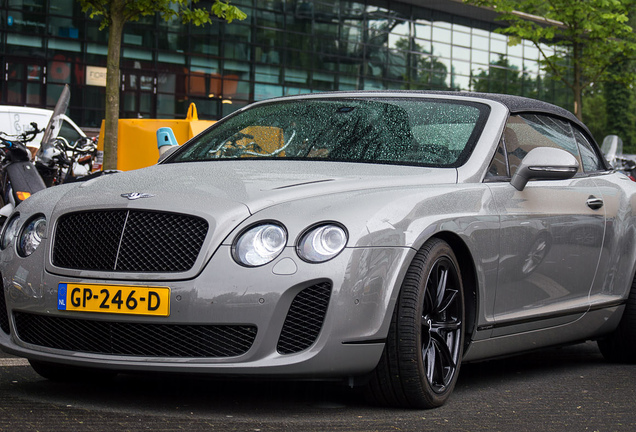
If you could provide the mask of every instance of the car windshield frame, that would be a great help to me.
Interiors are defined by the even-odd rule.
[[[188,142],[162,163],[177,163],[231,160],[301,160],[456,168],[467,161],[482,133],[490,113],[490,106],[482,102],[460,99],[391,96],[383,97],[352,97],[294,98],[261,102],[228,116]]]

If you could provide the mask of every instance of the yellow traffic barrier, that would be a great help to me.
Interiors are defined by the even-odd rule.
[[[157,130],[162,127],[171,127],[179,145],[184,143],[216,122],[211,120],[199,120],[195,104],[191,102],[185,120],[169,119],[119,119],[118,125],[117,154],[117,169],[125,171],[151,166],[157,163],[159,156],[157,145]],[[104,121],[102,121],[98,143],[98,153],[97,160],[93,167],[93,171],[102,169],[103,151]]]

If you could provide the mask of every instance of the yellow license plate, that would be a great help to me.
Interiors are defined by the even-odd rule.
[[[162,316],[170,316],[170,287],[137,286],[67,283],[59,283],[58,288],[58,310],[94,312]]]

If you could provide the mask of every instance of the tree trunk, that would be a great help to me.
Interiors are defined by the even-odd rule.
[[[580,84],[576,84],[573,86],[574,106],[574,113],[577,118],[581,121],[583,120],[582,115],[582,90]]]
[[[572,88],[574,99],[574,113],[577,118],[581,121],[583,120],[582,113],[582,74],[580,62],[582,53],[579,44],[575,43],[573,47],[574,58],[573,59],[574,72],[574,76]]]
[[[123,27],[125,23],[124,14],[124,1],[120,0],[115,0],[111,2],[109,30],[107,61],[106,98],[104,135],[103,139],[104,147],[104,165],[104,170],[117,169],[117,142],[120,99],[120,63],[121,43]]]

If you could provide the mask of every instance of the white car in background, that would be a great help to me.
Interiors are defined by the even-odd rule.
[[[36,122],[38,129],[44,129],[47,125],[54,111],[52,110],[28,107],[0,105],[0,132],[4,132],[7,135],[18,135],[24,132],[32,129],[31,123]],[[82,137],[86,137],[86,134],[67,116],[63,114],[63,122],[58,136],[65,138],[69,143],[73,143]],[[43,134],[38,134],[33,141],[29,143],[29,147],[39,148]]]

